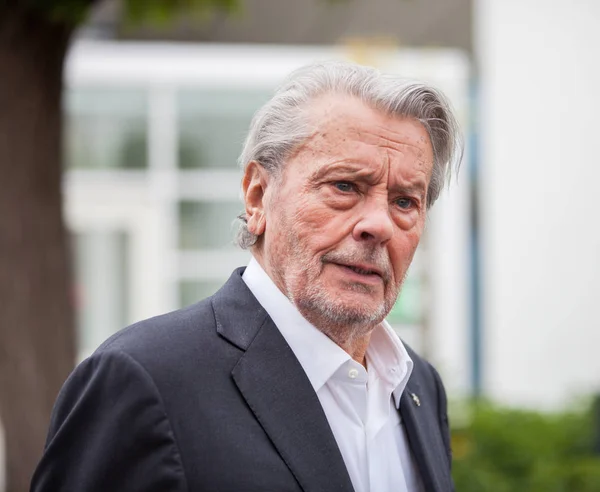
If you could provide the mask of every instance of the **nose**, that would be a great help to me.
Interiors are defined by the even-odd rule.
[[[387,203],[371,203],[366,205],[361,212],[361,217],[355,225],[353,231],[353,238],[357,241],[361,242],[366,241],[378,244],[385,244],[392,238],[394,231],[394,226]]]

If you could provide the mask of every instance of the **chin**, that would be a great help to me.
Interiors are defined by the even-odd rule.
[[[326,297],[331,303],[338,305],[342,309],[350,311],[365,312],[377,312],[381,310],[385,304],[385,300],[381,294],[373,291],[360,285],[350,289],[344,289],[337,292],[333,295]]]
[[[310,296],[297,303],[297,306],[305,318],[312,322],[315,326],[322,325],[333,325],[341,327],[358,326],[370,326],[378,324],[384,319],[387,314],[387,310],[382,302],[375,302],[371,299],[365,299],[365,296],[348,296],[344,299],[328,296]]]
[[[290,289],[288,296],[299,309],[303,316],[314,324],[326,322],[341,325],[367,325],[380,323],[385,317],[389,311],[382,287],[355,283],[324,282],[320,279],[316,279],[312,282],[306,282],[302,285],[296,285],[296,289]]]

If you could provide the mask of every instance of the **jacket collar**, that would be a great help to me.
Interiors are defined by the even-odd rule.
[[[431,381],[423,379],[423,373],[429,370],[428,364],[408,347],[407,348],[411,357],[415,362],[415,369],[401,398],[399,410],[414,458],[424,485],[424,489],[428,492],[447,492],[455,490],[450,472],[450,468],[439,426],[439,418],[437,410],[440,401],[434,401],[437,397],[437,388],[426,388]]]
[[[238,269],[220,291],[212,299],[218,334],[245,352],[231,373],[234,381],[245,400],[302,488],[306,492],[324,492],[329,491],[352,492],[353,488],[342,457],[328,423],[324,412],[309,380],[289,346],[273,322],[246,286],[241,277],[244,269]]]

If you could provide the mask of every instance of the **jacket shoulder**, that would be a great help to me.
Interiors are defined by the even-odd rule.
[[[109,352],[124,352],[146,367],[157,364],[161,365],[170,360],[178,360],[185,359],[190,352],[208,344],[214,344],[217,338],[215,317],[209,298],[188,307],[141,321],[127,327],[114,334],[99,346],[91,357],[93,357]]]

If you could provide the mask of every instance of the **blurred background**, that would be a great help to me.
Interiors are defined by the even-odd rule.
[[[111,334],[135,321],[196,302],[218,290],[234,268],[246,264],[250,254],[233,246],[237,215],[242,211],[238,157],[253,112],[264,103],[287,73],[311,61],[338,58],[375,66],[383,71],[424,80],[442,89],[452,101],[465,135],[466,154],[459,174],[431,211],[426,231],[404,289],[388,320],[407,343],[430,359],[442,373],[451,402],[457,491],[600,491],[600,358],[600,233],[596,186],[600,173],[596,135],[600,127],[600,3],[596,0],[213,0],[182,2],[120,0],[31,2],[0,8],[0,215],[0,422],[0,491],[21,492],[40,454],[51,406],[68,372]]]

